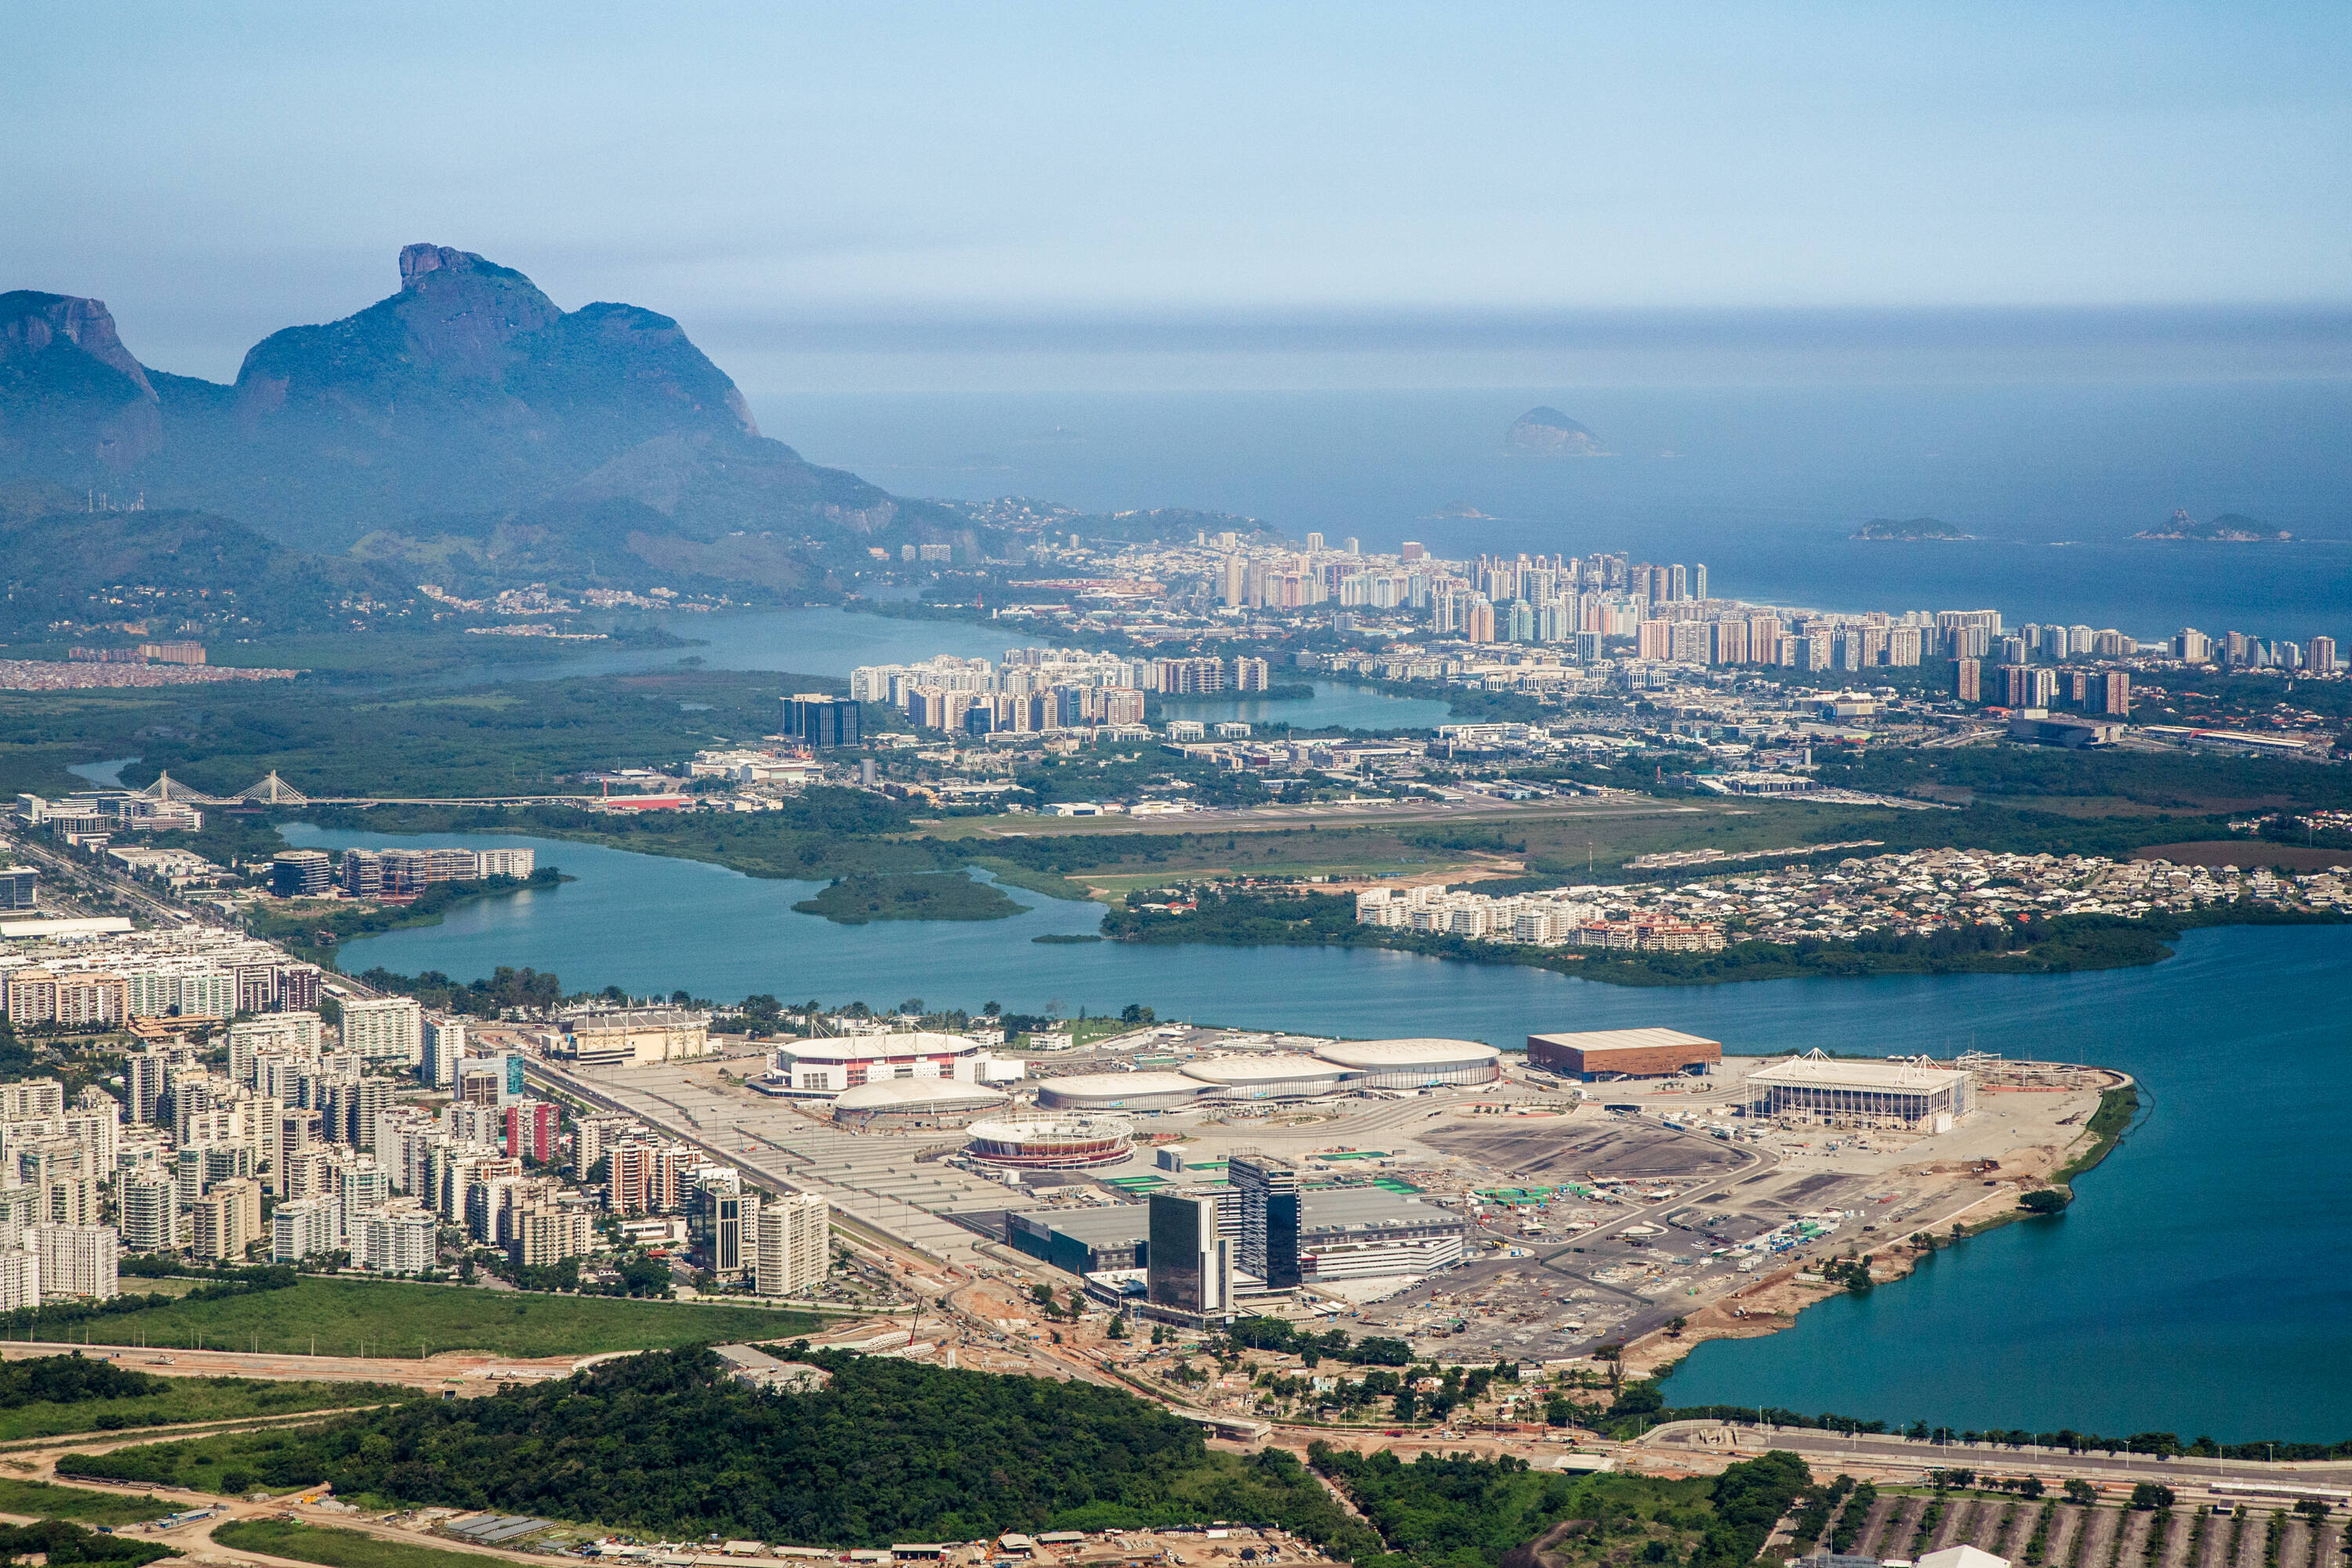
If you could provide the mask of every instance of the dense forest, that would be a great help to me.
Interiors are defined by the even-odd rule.
[[[886,1545],[894,1541],[981,1538],[1009,1529],[1076,1528],[1229,1518],[1271,1520],[1356,1552],[1371,1546],[1322,1488],[1286,1454],[1239,1458],[1209,1451],[1195,1426],[1119,1391],[825,1352],[800,1352],[832,1373],[826,1389],[806,1395],[757,1394],[724,1379],[714,1353],[694,1348],[614,1361],[567,1380],[476,1400],[409,1404],[310,1428],[242,1434],[68,1457],[60,1468],[73,1474],[173,1484],[207,1455],[231,1483],[283,1489],[326,1481],[352,1495],[813,1544]]]
[[[165,1380],[121,1366],[113,1361],[74,1353],[0,1363],[0,1409],[13,1409],[33,1404],[72,1404],[100,1400],[138,1397],[167,1392],[170,1385]]]

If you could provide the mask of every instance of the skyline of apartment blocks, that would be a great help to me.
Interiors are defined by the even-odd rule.
[[[831,1263],[829,1205],[821,1194],[803,1194],[764,1198],[758,1211],[752,1272],[755,1294],[779,1298],[814,1289],[826,1279]]]

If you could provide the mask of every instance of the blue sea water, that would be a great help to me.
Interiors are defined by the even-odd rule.
[[[1032,943],[1033,935],[1092,931],[1100,909],[1013,890],[1031,910],[1009,921],[839,926],[791,910],[817,883],[760,880],[705,864],[506,836],[426,836],[400,842],[478,847],[529,844],[577,881],[459,908],[439,924],[347,943],[341,963],[478,978],[499,963],[553,970],[568,986],[890,1005],[916,995],[937,1006],[1109,1011],[1139,1001],[1171,1017],[1350,1036],[1457,1035],[1512,1047],[1532,1032],[1656,1026],[1703,1033],[1738,1051],[1952,1052],[1966,1047],[2113,1065],[2138,1077],[2150,1110],[2059,1219],[2015,1225],[1938,1256],[1912,1280],[1815,1308],[1778,1336],[1702,1345],[1667,1384],[1673,1404],[1767,1404],[1906,1422],[2112,1432],[2165,1429],[2231,1440],[2352,1438],[2352,1045],[2340,993],[2352,963],[2352,927],[2233,928],[2190,932],[2175,958],[2152,967],[2056,976],[1912,976],[1629,990],[1536,971],[1377,952]],[[384,836],[288,827],[296,844],[340,847],[388,842]]]
[[[1095,511],[1180,506],[1257,516],[1297,538],[1311,531],[1386,551],[1412,538],[1442,553],[1626,551],[1651,560],[1706,562],[1717,595],[1830,609],[2000,607],[2012,622],[2064,620],[2158,637],[2185,626],[2296,638],[2352,634],[2352,387],[2340,378],[2298,381],[1883,386],[1527,388],[1478,391],[808,395],[762,399],[761,424],[817,462],[848,468],[900,494],[969,499],[1020,494]],[[1613,457],[1547,459],[1507,456],[1504,429],[1533,405],[1550,405],[1593,428]],[[2130,541],[2180,508],[2200,521],[2236,511],[2296,535],[2288,545],[2204,545]],[[1845,537],[1868,518],[1935,517],[1982,537],[1969,543],[1864,544]],[[1436,516],[1465,506],[1485,519]]]

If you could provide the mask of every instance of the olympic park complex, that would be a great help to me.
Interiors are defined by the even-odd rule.
[[[1037,1080],[1034,1109],[1018,1106],[1007,1093],[980,1083],[946,1079],[883,1079],[846,1089],[831,1099],[835,1123],[868,1131],[964,1128],[964,1157],[995,1167],[1076,1170],[1113,1163],[1129,1157],[1135,1130],[1126,1118],[1237,1102],[1297,1102],[1339,1096],[1491,1084],[1501,1077],[1501,1051],[1478,1042],[1455,1039],[1413,1038],[1330,1043],[1309,1052],[1243,1053],[1202,1058],[1174,1069],[1079,1073]]]

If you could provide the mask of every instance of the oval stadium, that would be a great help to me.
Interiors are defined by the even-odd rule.
[[[1034,1169],[1070,1169],[1107,1165],[1125,1160],[1129,1155],[1133,1127],[1117,1117],[1098,1115],[1070,1115],[1062,1117],[976,1121],[971,1125],[964,1152],[972,1159],[993,1165]]]
[[[844,1090],[830,1102],[835,1121],[851,1127],[896,1128],[951,1127],[963,1125],[976,1116],[1003,1110],[1010,1102],[1007,1095],[976,1084],[946,1079],[884,1079]]]
[[[1209,1082],[1175,1072],[1140,1071],[1079,1074],[1040,1080],[1036,1102],[1042,1110],[1152,1111],[1180,1109],[1192,1104],[1213,1090]]]
[[[1379,1040],[1338,1042],[1318,1048],[1317,1057],[1347,1069],[1348,1088],[1375,1089],[1475,1085],[1495,1082],[1500,1076],[1501,1051],[1475,1041],[1444,1038],[1401,1038]]]

